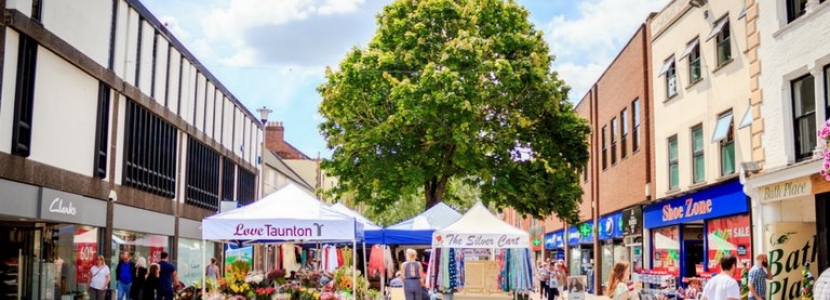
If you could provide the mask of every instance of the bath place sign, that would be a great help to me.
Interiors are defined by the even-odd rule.
[[[483,248],[487,249],[510,248],[530,248],[528,236],[500,234],[448,234],[444,235],[436,234],[433,239],[433,247],[461,248]]]
[[[647,206],[644,210],[644,227],[651,229],[666,226],[745,213],[749,210],[747,197],[743,192],[740,182],[735,181],[704,190],[685,196]]]

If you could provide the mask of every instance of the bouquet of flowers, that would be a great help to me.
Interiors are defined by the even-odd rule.
[[[303,287],[304,288],[300,288],[299,298],[297,299],[302,300],[320,300],[320,293],[315,289],[311,289]]]
[[[267,274],[267,278],[269,279],[277,285],[280,286],[286,283],[286,274],[285,270],[281,269],[277,269],[272,271]]]
[[[809,263],[806,263],[802,272],[803,277],[802,284],[803,288],[802,295],[802,300],[809,300],[813,299],[813,294],[814,278],[809,269],[810,265]]]
[[[817,135],[818,139],[822,141],[823,145],[822,151],[823,165],[822,169],[819,173],[826,179],[824,180],[830,181],[830,132],[830,120],[827,120],[823,126],[818,130]]]
[[[253,298],[254,292],[251,286],[252,279],[247,277],[250,269],[250,264],[244,260],[235,260],[231,266],[231,273],[227,281],[227,285],[228,293],[235,296],[242,296],[242,299],[249,298]]]
[[[271,287],[260,287],[255,290],[255,293],[258,299],[261,298],[265,299],[269,299],[271,296],[275,294],[276,290],[275,288]]]

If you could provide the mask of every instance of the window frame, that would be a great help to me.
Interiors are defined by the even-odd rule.
[[[791,23],[801,17],[806,15],[807,9],[808,0],[804,0],[803,3],[798,3],[803,1],[801,0],[786,0],[787,23]],[[795,11],[795,7],[796,3],[804,6],[797,12]]]
[[[156,115],[133,100],[128,99],[126,108],[123,165],[122,180],[122,185],[131,187],[171,199],[175,198],[177,194],[176,168],[178,159],[178,129],[160,117]]]
[[[828,64],[823,67],[824,82],[823,80],[824,88],[824,103],[825,115],[825,119],[830,119],[830,64]]]
[[[728,14],[722,18],[726,18],[725,22],[720,32],[718,32],[715,38],[715,51],[717,62],[717,66],[721,67],[727,64],[733,60],[731,40],[731,36],[732,36],[730,27],[731,23]],[[721,57],[721,50],[722,46],[725,50],[724,51],[728,57]],[[724,19],[722,19],[717,22],[720,22]]]
[[[689,82],[691,86],[692,85],[703,80],[701,62],[700,44],[699,39],[697,43],[687,57]],[[697,77],[694,77],[694,68],[697,67]]]
[[[677,190],[680,184],[679,173],[679,156],[678,139],[676,134],[671,136],[667,140],[667,152],[668,166],[669,190]],[[672,157],[672,143],[674,143],[674,157]],[[675,179],[673,175],[676,175],[677,184],[673,184],[674,179]],[[672,171],[674,167],[677,171]]]
[[[616,156],[617,140],[618,142],[617,136],[618,128],[619,126],[617,122],[617,118],[616,116],[611,118],[611,128],[610,137],[611,141],[610,145],[611,149],[610,148],[611,156],[611,164],[612,166],[616,164],[617,162]]]
[[[95,149],[93,173],[93,177],[100,178],[106,178],[109,163],[108,159],[109,139],[109,123],[110,105],[111,91],[110,87],[103,82],[99,82],[98,97],[98,102],[96,116]]]
[[[706,177],[705,156],[705,143],[703,129],[702,124],[699,124],[692,127],[690,131],[691,135],[692,168],[692,183],[695,184],[705,182]],[[703,177],[699,178],[696,176],[698,175],[697,162],[698,158],[699,159],[703,160],[703,164],[701,172]],[[698,144],[696,138],[696,133],[699,134],[700,140],[700,148],[697,148]]]
[[[641,111],[641,102],[639,98],[632,101],[632,153],[637,152],[640,148],[640,136],[639,131],[641,123],[640,119]]]
[[[34,102],[37,71],[38,49],[39,45],[34,39],[21,33],[19,38],[17,63],[15,83],[14,107],[13,113],[11,153],[16,156],[27,157],[31,154],[31,145],[33,138],[33,125]]]
[[[601,144],[602,142],[602,170],[606,170],[608,165],[607,162],[608,162],[607,151],[608,142],[607,135],[607,125],[606,125],[602,127],[601,131],[602,139]]]
[[[811,119],[815,122],[815,104],[812,112],[807,114],[797,115],[796,84],[808,79],[813,79],[813,87],[815,90],[815,78],[809,73],[790,81],[790,89],[791,87],[790,95],[791,99],[790,104],[792,109],[793,135],[794,156],[796,161],[800,161],[812,158],[815,145],[807,151],[801,151],[805,149],[800,149],[801,140],[800,139],[799,120],[804,119],[810,120]],[[815,123],[812,131],[807,133],[808,135],[812,134],[812,137],[815,138],[815,131],[817,127]],[[815,91],[813,91],[813,103],[815,103]]]
[[[666,99],[671,99],[679,94],[677,83],[676,66],[676,62],[672,56],[671,60],[672,60],[667,70],[665,75],[666,95]]]
[[[185,184],[185,203],[197,207],[214,211],[218,211],[220,206],[220,193],[219,188],[220,180],[220,170],[221,156],[215,151],[192,136],[188,136],[187,147],[187,160]]]
[[[731,109],[718,115],[718,120],[719,120],[728,116],[731,116],[732,119],[728,127],[726,137],[718,142],[719,144],[720,174],[721,176],[725,176],[737,173],[736,172],[735,151],[734,131],[735,125],[734,113]],[[732,160],[733,165],[731,167],[731,171],[727,171],[727,169],[724,151],[729,148],[731,148]]]
[[[628,121],[629,117],[627,106],[621,110],[620,117],[621,131],[620,142],[621,158],[623,159],[627,157],[628,153],[627,152],[627,139],[629,132],[629,127]]]

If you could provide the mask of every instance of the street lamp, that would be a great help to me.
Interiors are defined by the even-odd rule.
[[[268,115],[274,111],[264,106],[263,107],[256,110],[256,111],[260,113],[261,121],[264,124],[266,124],[268,119]]]

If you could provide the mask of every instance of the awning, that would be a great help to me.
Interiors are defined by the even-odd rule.
[[[740,12],[738,16],[738,20],[742,20],[745,16],[746,17],[747,12],[747,8],[745,5]]]
[[[657,76],[659,77],[664,75],[669,69],[674,62],[674,56],[672,56],[665,60],[663,65],[660,70],[660,71]]]
[[[719,142],[727,137],[732,124],[733,115],[732,112],[729,112],[719,117],[716,127],[713,134],[712,143]]]
[[[691,54],[691,53],[695,48],[695,47],[699,45],[699,39],[696,38],[696,39],[688,44],[686,48],[682,54],[679,59],[681,60],[683,59],[687,56]]]
[[[712,30],[706,40],[707,41],[708,41],[715,37],[719,33],[721,32],[724,26],[728,21],[729,17],[724,17],[715,24]]]
[[[752,107],[750,104],[747,108],[746,112],[741,120],[740,124],[738,125],[738,129],[742,129],[746,127],[749,127],[752,123],[753,118],[752,111]]]

